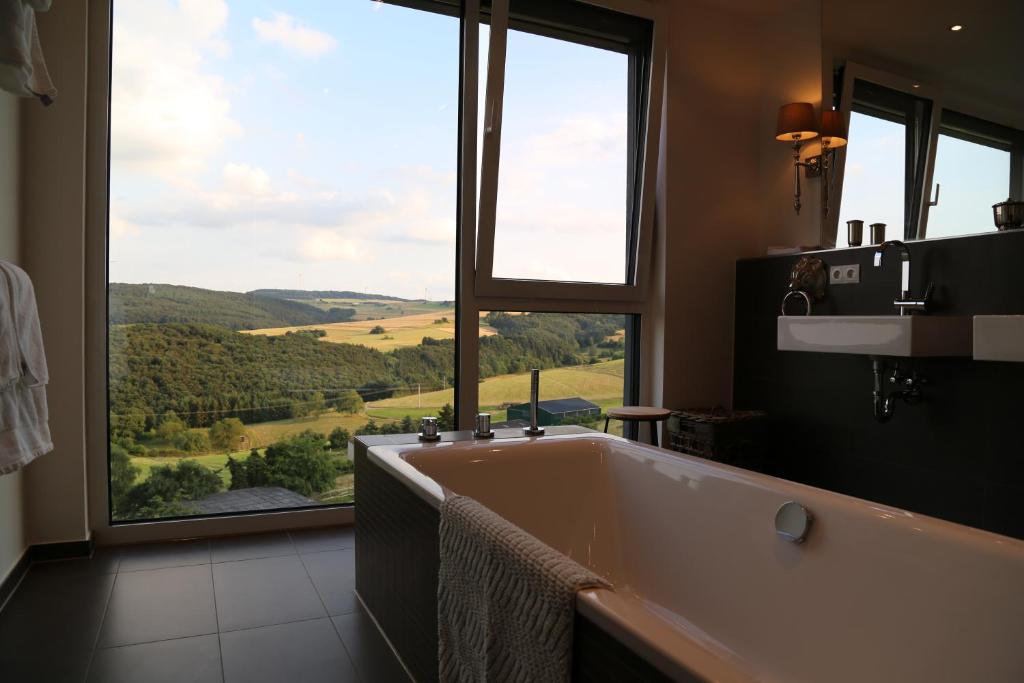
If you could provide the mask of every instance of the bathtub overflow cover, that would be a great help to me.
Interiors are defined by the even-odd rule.
[[[788,501],[779,508],[775,516],[775,526],[777,534],[782,538],[793,543],[800,543],[804,541],[808,533],[813,520],[813,515],[802,505],[794,501]]]

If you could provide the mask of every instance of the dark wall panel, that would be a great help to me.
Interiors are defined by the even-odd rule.
[[[957,359],[905,359],[903,364],[924,374],[930,381],[921,405],[897,404],[894,419],[884,425],[873,421],[871,359],[859,356],[776,351],[776,319],[796,255],[742,260],[737,265],[734,400],[737,409],[766,409],[772,416],[771,456],[766,471],[789,479],[1024,539],[1024,363],[999,363]],[[1024,231],[910,243],[912,256],[911,291],[918,296],[928,282],[936,283],[935,315],[1024,314]],[[872,268],[873,247],[819,253],[828,265],[860,264],[861,284],[830,286],[827,300],[815,307],[814,314],[849,315],[895,314],[891,302],[899,290],[899,260],[896,252],[888,253],[883,268]]]

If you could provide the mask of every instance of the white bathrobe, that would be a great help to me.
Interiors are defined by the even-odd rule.
[[[49,10],[52,0],[0,0],[0,88],[20,96],[38,96],[43,103],[48,105],[56,98],[57,92],[52,83],[45,62],[38,34],[35,12]]]
[[[0,260],[0,475],[14,471],[53,449],[48,423],[46,392],[48,374],[34,292],[31,281],[24,271],[10,263]]]

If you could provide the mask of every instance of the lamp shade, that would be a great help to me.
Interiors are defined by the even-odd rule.
[[[778,115],[776,139],[782,141],[805,141],[817,136],[817,125],[813,106],[809,103],[790,103],[780,107]]]
[[[822,113],[822,122],[820,134],[822,138],[822,142],[833,148],[841,147],[847,144],[847,133],[844,118],[841,112],[833,110],[827,110]]]

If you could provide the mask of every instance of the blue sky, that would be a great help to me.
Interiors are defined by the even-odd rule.
[[[114,0],[110,280],[117,282],[163,282],[238,291],[260,288],[355,289],[411,297],[453,298],[458,88],[458,20],[364,0],[278,2],[205,0]],[[499,209],[497,275],[621,280],[625,250],[607,249],[625,236],[625,56],[527,35],[511,35]],[[547,256],[521,256],[541,241]]]

